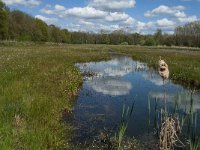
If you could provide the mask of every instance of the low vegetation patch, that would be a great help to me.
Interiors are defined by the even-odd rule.
[[[69,148],[69,141],[72,127],[66,124],[64,125],[61,120],[62,116],[61,112],[65,109],[69,110],[72,109],[74,99],[82,82],[82,78],[78,69],[74,67],[74,62],[92,61],[96,61],[108,58],[106,54],[99,51],[81,50],[77,50],[69,49],[68,46],[57,46],[36,45],[30,46],[0,47],[0,62],[1,60],[0,69],[0,145],[2,149],[52,149]]]

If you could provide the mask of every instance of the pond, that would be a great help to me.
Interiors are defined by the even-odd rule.
[[[166,80],[163,84],[163,80],[159,75],[157,71],[148,67],[147,64],[136,61],[129,57],[125,56],[113,56],[112,60],[99,62],[79,63],[75,65],[77,66],[83,74],[85,79],[74,107],[73,116],[73,123],[76,128],[74,140],[77,143],[87,143],[98,139],[102,132],[106,132],[110,135],[114,135],[117,131],[122,119],[123,110],[134,109],[128,117],[128,126],[125,135],[128,137],[134,137],[137,139],[145,139],[146,135],[151,133],[155,135],[160,123],[159,119],[161,110],[165,105],[170,113],[178,113],[182,118],[188,114],[195,114],[195,124],[190,124],[190,128],[195,128],[196,133],[199,133],[198,127],[200,123],[200,94],[190,89],[187,89],[180,85],[174,83],[170,80]],[[188,125],[184,124],[184,133],[188,132]]]

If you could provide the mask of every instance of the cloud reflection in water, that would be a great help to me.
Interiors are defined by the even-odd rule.
[[[102,93],[106,95],[117,96],[130,94],[129,93],[132,88],[132,85],[130,81],[124,80],[123,77],[137,70],[137,69],[144,70],[148,67],[145,64],[133,61],[131,58],[127,57],[118,57],[106,62],[93,63],[89,63],[77,64],[77,67],[79,67],[81,71],[81,72],[88,71],[94,72],[96,75],[95,77],[87,78],[86,77],[87,82],[86,82],[91,88],[97,92],[98,92]]]
[[[100,92],[106,95],[116,96],[125,95],[129,94],[129,92],[132,88],[132,86],[130,82],[121,80],[119,79],[112,79],[106,78],[108,79],[101,78],[101,79],[94,81],[96,80],[93,80],[89,81],[90,86],[97,92]]]

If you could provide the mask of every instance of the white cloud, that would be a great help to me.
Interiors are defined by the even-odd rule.
[[[55,5],[55,9],[59,11],[64,11],[66,8],[64,6],[60,5],[56,4],[58,5]]]
[[[52,10],[51,9],[52,6],[50,5],[46,5],[45,8],[41,9],[40,11],[45,14],[52,15],[50,14],[54,14],[54,11]]]
[[[178,20],[182,23],[192,22],[197,20],[199,19],[195,16],[190,16],[188,17],[182,18],[178,18]]]
[[[94,27],[96,25],[94,23],[87,21],[86,21],[82,19],[80,21],[79,19],[79,24],[85,25],[89,27]]]
[[[126,24],[130,24],[130,25],[134,23],[135,23],[135,19],[131,17],[129,17],[126,19],[127,20],[123,22]]]
[[[147,11],[144,15],[147,17],[151,17],[163,15],[167,15],[172,16],[174,20],[180,23],[185,23],[193,21],[196,21],[197,19],[197,17],[195,16],[187,16],[184,11],[185,9],[185,7],[183,6],[178,6],[170,7],[163,5],[160,6],[150,11]]]
[[[41,1],[39,0],[2,0],[5,4],[10,5],[22,5],[32,7],[40,5]]]
[[[41,20],[42,20],[48,24],[53,24],[57,22],[57,19],[55,18],[51,18],[45,17],[41,15],[36,15],[35,18],[37,18]]]
[[[185,17],[185,15],[183,11],[184,9],[185,11],[185,7],[183,6],[179,6],[169,7],[164,5],[160,5],[160,6],[150,11],[147,11],[144,15],[147,17],[151,17],[156,16],[162,14],[167,14],[178,17]]]
[[[72,21],[71,25],[66,26],[74,31],[75,30],[82,30],[86,32],[88,28],[90,32],[91,30],[95,31],[103,29],[111,30],[115,30],[123,28],[127,28],[127,26],[131,26],[135,23],[135,19],[131,17],[127,14],[124,12],[109,12],[104,10],[100,10],[96,8],[90,6],[82,7],[64,8],[66,7],[56,4],[58,5],[53,6],[49,5],[42,9],[41,10],[42,13],[50,15],[55,15],[60,18],[67,19],[71,18],[69,19]],[[76,28],[71,27],[75,24]]]
[[[84,18],[93,18],[95,19],[105,17],[107,14],[108,13],[100,10],[98,10],[92,7],[88,7],[88,6],[86,7],[76,7],[69,9],[65,10],[65,14],[67,15],[79,17]]]
[[[172,21],[167,19],[168,18],[164,18],[156,21],[157,25],[161,27],[166,26],[173,26],[176,24]]]
[[[179,26],[189,22],[196,21],[198,19],[195,15],[191,16],[188,16],[185,12],[186,8],[183,6],[177,6],[171,7],[163,5],[160,6],[150,11],[147,11],[144,15],[147,17],[153,17],[157,16],[158,17],[165,16],[165,18],[157,20],[158,21],[151,21],[146,23],[146,27],[151,29],[160,28],[169,33],[173,33],[174,28],[177,26]]]
[[[196,16],[188,16],[185,12],[186,8],[183,6],[177,6],[171,7],[162,5],[150,11],[147,11],[145,14],[146,17],[152,17],[157,16],[158,20],[152,19],[152,21],[143,22],[135,19],[131,16],[129,14],[125,13],[123,9],[131,8],[135,6],[135,0],[92,0],[84,7],[77,7],[67,8],[61,5],[57,4],[54,6],[48,5],[41,10],[42,13],[49,15],[54,15],[59,18],[64,19],[69,23],[64,26],[70,30],[76,31],[97,32],[103,29],[111,31],[118,30],[124,30],[130,33],[133,32],[148,33],[154,33],[158,28],[163,30],[166,33],[173,33],[175,26],[182,25],[188,22],[194,21],[198,19]]]
[[[95,19],[105,17],[108,13],[104,11],[96,9],[92,7],[87,6],[85,7],[76,7],[70,8],[68,9],[61,5],[55,5],[53,9],[51,6],[47,6],[43,9],[41,9],[41,12],[47,14],[53,14],[59,16],[61,18],[73,17],[77,17],[81,19],[85,18],[92,19],[92,18]]]
[[[161,29],[166,33],[174,34],[173,33],[173,31],[176,25],[176,22],[168,19],[166,18],[161,18],[163,19],[159,19],[154,21],[150,21],[146,23],[144,22],[137,21],[136,24],[135,28],[138,29],[135,31],[140,32],[142,32],[144,34],[148,33],[152,33],[156,31],[157,29]]]
[[[120,21],[126,21],[129,17],[129,15],[124,13],[114,12],[113,13],[109,13],[105,18],[106,20],[111,22]]]
[[[90,6],[100,9],[111,11],[115,10],[119,10],[129,8],[133,8],[135,6],[136,2],[135,0],[93,0],[89,3],[89,7]]]

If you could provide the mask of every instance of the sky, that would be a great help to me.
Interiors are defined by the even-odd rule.
[[[1,0],[8,5],[11,10],[17,9],[23,11],[36,18],[38,18],[44,21],[48,24],[53,24],[61,28],[65,28],[71,31],[99,32],[103,30],[110,31],[118,30],[122,29],[128,32],[132,33],[153,34],[157,29],[161,29],[165,33],[173,34],[175,27],[200,19],[200,0]]]

